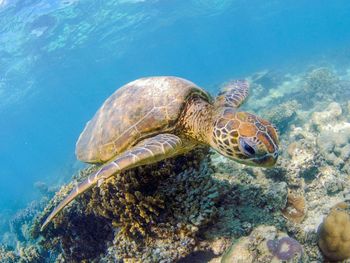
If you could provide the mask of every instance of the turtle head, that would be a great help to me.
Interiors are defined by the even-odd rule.
[[[227,107],[223,109],[218,115],[215,121],[212,133],[210,137],[210,145],[221,154],[240,163],[254,166],[271,167],[276,163],[278,156],[278,137],[276,128],[269,122],[247,112],[235,112],[235,109]]]

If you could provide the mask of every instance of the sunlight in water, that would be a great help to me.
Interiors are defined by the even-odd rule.
[[[0,262],[49,262],[63,259],[68,262],[121,262],[125,259],[140,262],[227,262],[237,259],[236,253],[242,253],[242,262],[279,260],[305,262],[323,262],[322,252],[327,254],[329,244],[339,244],[337,258],[347,257],[350,247],[346,247],[350,236],[334,242],[326,235],[333,232],[350,233],[340,224],[325,231],[318,247],[315,240],[322,220],[335,204],[345,200],[350,190],[350,1],[216,0],[0,0]],[[220,259],[232,240],[236,241],[224,258]]]

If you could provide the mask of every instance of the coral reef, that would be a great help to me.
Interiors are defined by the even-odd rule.
[[[15,234],[17,240],[21,242],[27,241],[31,239],[30,232],[30,226],[35,216],[41,212],[44,207],[44,203],[48,201],[44,199],[40,202],[34,201],[30,203],[27,207],[23,209],[18,211],[10,220],[9,225],[10,223],[10,229],[11,233]]]
[[[46,256],[46,253],[43,253],[39,247],[35,245],[28,245],[30,246],[20,247],[18,249],[18,254],[19,258],[18,262],[24,262],[22,263],[29,262],[43,262]]]
[[[344,141],[342,133],[334,134],[325,137],[325,133],[331,131],[341,131],[348,126],[345,114],[340,104],[334,102],[324,107],[322,111],[315,111],[307,117],[304,113],[300,112],[306,119],[304,122],[291,125],[282,142],[287,146],[282,156],[278,167],[268,172],[271,176],[282,175],[290,188],[296,196],[301,196],[300,201],[301,209],[305,205],[308,211],[306,216],[301,213],[300,220],[290,222],[286,224],[286,228],[289,234],[292,234],[294,238],[303,243],[306,252],[311,260],[321,262],[323,258],[317,246],[317,229],[324,214],[329,208],[336,203],[341,202],[346,194],[350,190],[349,175],[347,168],[350,162],[340,154],[346,151],[341,149],[349,143],[338,143]],[[298,212],[298,209],[289,208],[290,210],[282,210],[283,215],[286,216],[286,211],[293,211]],[[292,198],[287,203],[287,209],[291,202],[298,202]]]
[[[272,255],[279,260],[284,261],[289,261],[293,260],[294,257],[300,257],[301,254],[302,256],[303,251],[302,247],[299,242],[292,238],[286,236],[279,239],[272,240],[268,240],[267,243],[268,248]]]
[[[350,74],[341,76],[334,69],[314,67],[306,73],[284,74],[268,71],[260,72],[251,77],[252,87],[251,98],[243,107],[250,111],[257,111],[277,125],[280,131],[281,153],[276,168],[266,169],[244,166],[205,149],[199,149],[187,155],[174,158],[152,165],[133,169],[113,178],[99,187],[95,187],[78,198],[62,211],[44,233],[38,232],[41,224],[50,211],[66,196],[76,183],[98,168],[93,165],[76,175],[73,182],[61,188],[48,204],[48,197],[53,190],[40,182],[37,186],[44,196],[42,203],[47,206],[32,224],[33,218],[43,206],[34,206],[20,212],[11,221],[12,231],[3,237],[13,247],[0,247],[0,259],[16,262],[32,256],[35,262],[65,262],[214,262],[324,262],[326,257],[334,260],[346,257],[349,249],[342,250],[341,246],[335,248],[342,257],[335,257],[329,247],[327,235],[333,232],[347,234],[344,218],[350,214],[344,206],[333,206],[350,198],[350,102],[344,94],[349,94]],[[30,226],[34,241],[28,234]],[[229,251],[221,258],[222,254],[230,247]],[[340,221],[335,228],[332,223]]]
[[[221,259],[221,263],[236,263],[243,262],[248,263],[259,262],[263,263],[278,262],[308,262],[308,259],[304,252],[300,243],[286,234],[277,230],[274,226],[259,226],[251,232],[251,234],[247,237],[243,237],[236,241]]]
[[[19,257],[14,251],[3,246],[0,246],[0,262],[13,263],[15,263],[19,261]]]
[[[307,93],[311,93],[315,96],[320,97],[324,97],[324,94],[334,93],[338,90],[339,92],[339,84],[340,86],[339,78],[334,71],[329,68],[323,67],[319,68],[317,68],[312,70],[305,75],[304,80],[304,89]]]
[[[333,207],[330,212],[325,218],[320,226],[319,231],[319,245],[322,251],[327,258],[333,261],[337,261],[344,260],[350,258],[350,206],[346,202],[342,202]]]
[[[224,188],[224,184],[217,182],[211,177],[213,171],[209,164],[208,149],[203,148],[186,155],[167,160],[153,165],[133,169],[122,173],[99,187],[95,187],[81,196],[69,206],[54,220],[54,224],[49,227],[41,244],[46,249],[59,252],[62,248],[62,257],[71,262],[91,261],[112,262],[124,259],[146,262],[172,261],[182,258],[193,251],[199,230],[210,223],[217,213],[216,205]],[[34,235],[38,237],[40,224],[54,205],[73,187],[73,182],[67,186],[62,188],[37,220],[33,230]],[[97,168],[91,168],[79,175],[79,180]]]
[[[143,262],[159,262],[157,261],[170,262],[179,259],[193,251],[196,241],[196,236],[201,228],[207,225],[215,216],[217,212],[215,205],[219,197],[219,191],[218,186],[211,177],[211,170],[204,164],[199,167],[199,170],[190,169],[167,179],[160,184],[159,189],[160,195],[165,197],[164,202],[167,208],[157,220],[157,224],[151,227],[152,236],[145,237],[144,242],[148,246],[128,248],[131,242],[126,242],[117,237],[115,241],[119,246],[114,248],[116,254],[123,258],[132,255]],[[169,187],[174,185],[178,187]]]
[[[38,248],[39,247],[35,245],[21,246],[20,243],[16,249],[9,248],[3,247],[5,246],[0,246],[0,262],[7,263],[36,263],[45,262],[45,260],[46,254]]]
[[[350,155],[350,123],[343,119],[342,118],[342,110],[341,106],[337,103],[334,102],[329,104],[325,111],[321,112],[317,112],[313,113],[312,118],[312,123],[314,127],[319,133],[317,140],[317,145],[320,149],[326,161],[330,164],[342,170],[350,171],[350,167],[347,163],[349,159]]]
[[[274,118],[280,110],[287,111],[287,108],[277,110],[275,115],[273,108],[279,106],[266,107],[267,103],[274,105],[287,105],[294,100],[293,118],[286,117],[286,125],[280,125],[282,153],[275,168],[269,170],[244,167],[231,162],[223,158],[213,159],[216,164],[216,178],[229,180],[230,184],[235,185],[235,192],[240,202],[230,202],[230,191],[225,199],[226,203],[219,207],[219,214],[217,223],[204,233],[208,239],[215,239],[212,231],[216,231],[218,237],[226,236],[236,239],[243,235],[248,235],[253,228],[263,224],[274,225],[277,229],[288,233],[290,237],[299,242],[303,247],[304,254],[308,257],[310,261],[323,262],[324,258],[318,246],[317,230],[322,218],[331,206],[342,201],[350,190],[350,184],[348,168],[350,163],[347,149],[349,145],[348,133],[349,117],[348,103],[340,94],[345,90],[338,77],[332,79],[332,92],[326,93],[321,97],[314,98],[310,101],[305,100],[305,94],[312,94],[317,89],[321,93],[321,86],[329,83],[330,79],[317,79],[317,74],[315,74],[307,92],[304,89],[305,76],[287,76],[282,83],[266,91],[267,99],[260,97],[264,90],[260,87],[257,103],[251,98],[255,102],[247,107],[263,113],[266,118]],[[264,199],[269,202],[263,204],[267,207],[271,206],[271,200],[267,199],[262,190],[266,187],[278,190],[276,186],[284,184],[283,191],[277,191],[277,196],[282,197],[283,202],[278,202],[279,211],[269,211],[266,218],[267,209],[257,205]],[[256,184],[255,192],[251,191],[248,196],[242,190],[252,188]],[[275,94],[276,103],[273,103],[272,94]],[[331,101],[335,98],[340,98],[337,102]],[[237,223],[237,213],[240,219]],[[247,253],[241,250],[243,256]],[[285,112],[281,112],[281,117]],[[243,211],[240,215],[238,211]],[[214,257],[213,262],[217,262]]]
[[[276,125],[280,132],[284,132],[287,128],[290,122],[294,120],[297,115],[297,113],[296,115],[297,110],[301,108],[301,106],[296,100],[292,100],[290,101],[284,102],[275,106],[274,106],[270,109],[265,109],[262,113],[263,116],[270,121],[275,125]]]
[[[227,181],[230,185],[224,198],[219,207],[219,215],[214,225],[205,232],[206,238],[229,237],[237,238],[243,235],[249,234],[252,229],[257,226],[267,222],[279,226],[283,226],[283,220],[280,214],[280,210],[284,208],[287,202],[287,197],[288,191],[286,182],[275,181],[266,177],[260,168],[249,168],[243,165],[238,164],[216,154],[212,161],[215,165],[215,173],[214,177],[218,180]]]
[[[38,245],[36,241],[32,239],[31,233],[31,229],[34,219],[43,209],[53,193],[53,191],[40,182],[40,189],[44,190],[46,191],[39,191],[43,194],[41,200],[35,200],[29,203],[27,207],[14,214],[8,221],[10,230],[2,236],[2,244],[7,244],[0,247],[0,262],[5,262],[10,263],[15,262],[26,263],[33,262],[38,263],[43,262],[47,262],[50,258],[47,252]]]
[[[290,191],[289,192],[287,198],[287,203],[285,208],[283,208],[281,212],[282,212],[283,216],[295,223],[301,223],[305,217],[306,213],[306,207],[305,200],[304,196],[295,194]]]

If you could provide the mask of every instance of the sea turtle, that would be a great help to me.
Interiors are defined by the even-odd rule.
[[[224,156],[244,164],[267,167],[273,166],[278,158],[278,137],[275,127],[269,122],[249,113],[236,111],[248,95],[249,85],[247,81],[233,81],[227,84],[214,101],[206,91],[189,81],[178,77],[163,76],[142,78],[129,83],[114,92],[104,103],[92,119],[87,123],[76,144],[76,155],[79,160],[89,163],[104,163],[97,172],[92,174],[75,188],[51,213],[43,224],[42,229],[70,202],[93,186],[124,170],[143,165],[154,163],[189,151],[200,145],[208,145]]]

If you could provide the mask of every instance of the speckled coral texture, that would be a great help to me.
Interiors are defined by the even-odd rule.
[[[145,262],[158,262],[162,260],[177,260],[187,255],[193,251],[199,230],[212,221],[217,213],[216,205],[220,198],[220,184],[211,177],[213,171],[209,164],[208,148],[200,148],[186,155],[167,160],[150,166],[137,168],[124,172],[99,187],[95,187],[81,196],[61,213],[48,228],[41,243],[45,248],[62,252],[63,257],[70,262],[80,262],[85,260],[93,262],[113,262],[127,259]],[[71,186],[63,188],[47,207],[52,207]],[[38,218],[34,231],[39,227],[40,223],[50,209],[46,209],[44,213]],[[84,172],[81,177],[85,176],[95,169],[91,168]]]

